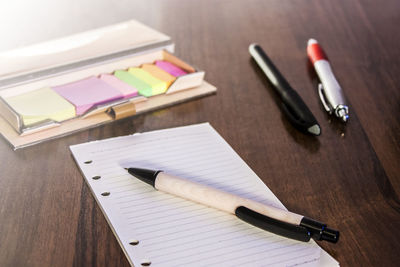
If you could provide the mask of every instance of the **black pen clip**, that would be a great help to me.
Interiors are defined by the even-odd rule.
[[[243,206],[239,206],[241,207],[236,208],[235,213],[237,217],[246,222],[260,228],[273,233],[279,235],[300,241],[307,242],[310,240],[311,236],[310,232],[306,228],[301,226],[288,223],[277,220],[254,211]]]

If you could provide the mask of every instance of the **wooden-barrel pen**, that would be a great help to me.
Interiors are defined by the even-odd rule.
[[[301,215],[244,198],[204,185],[178,177],[167,174],[162,171],[137,168],[125,168],[130,174],[138,179],[151,185],[158,190],[164,192],[236,215],[240,219],[255,226],[273,233],[293,239],[306,242],[312,238],[316,240],[323,240],[334,243],[338,241],[339,235],[339,231],[327,227],[327,225]]]

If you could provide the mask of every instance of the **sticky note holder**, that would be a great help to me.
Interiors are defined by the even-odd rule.
[[[179,103],[195,98],[215,93],[217,88],[203,80],[205,73],[173,55],[174,45],[169,36],[154,30],[136,21],[132,20],[122,23],[27,47],[0,53],[0,133],[15,149],[31,145],[117,120]],[[111,75],[118,70],[127,70],[133,67],[139,67],[143,64],[152,64],[161,60],[168,61],[188,73],[179,77],[170,85],[165,93],[148,97],[138,96],[121,99],[94,106],[84,113],[71,119],[59,122],[49,119],[28,126],[24,125],[22,117],[7,102],[7,98],[48,87],[52,88],[92,77],[99,77],[103,74]]]

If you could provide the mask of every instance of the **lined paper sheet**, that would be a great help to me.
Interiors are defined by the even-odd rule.
[[[124,167],[136,167],[163,170],[172,175],[179,176],[248,198],[284,209],[284,207],[268,188],[212,127],[207,123],[126,136],[71,146],[73,155],[112,229],[131,264],[137,266],[150,262],[152,266],[320,266],[322,257],[325,266],[338,266],[337,262],[317,246],[313,241],[305,243],[281,237],[252,226],[240,220],[233,215],[158,191],[128,174]]]

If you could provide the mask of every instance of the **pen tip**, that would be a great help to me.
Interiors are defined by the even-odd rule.
[[[308,132],[317,136],[319,136],[321,134],[321,130],[318,124],[316,124],[308,128]]]
[[[347,122],[348,118],[349,118],[348,111],[347,107],[340,107],[342,108],[338,109],[337,113],[338,117],[340,117],[341,118],[343,122]]]

